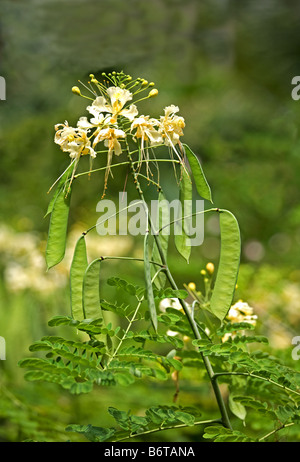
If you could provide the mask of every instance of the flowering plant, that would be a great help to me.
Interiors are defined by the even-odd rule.
[[[72,92],[89,100],[88,110],[90,117],[80,117],[75,128],[67,123],[56,124],[54,142],[72,158],[70,164],[54,184],[56,188],[47,211],[50,221],[46,255],[48,270],[64,259],[71,193],[76,189],[76,178],[104,172],[102,200],[107,191],[109,178],[118,167],[129,167],[138,198],[147,219],[143,240],[143,258],[132,256],[100,255],[89,263],[87,253],[86,236],[98,227],[92,226],[80,235],[75,246],[70,272],[71,316],[57,315],[49,321],[49,326],[67,326],[76,330],[78,337],[74,340],[53,336],[46,336],[31,346],[30,351],[47,351],[46,358],[37,357],[22,359],[20,366],[28,369],[26,377],[30,381],[42,380],[56,383],[75,394],[90,392],[94,386],[133,386],[134,382],[144,377],[154,381],[172,379],[175,383],[175,392],[172,405],[159,404],[144,410],[145,416],[137,416],[109,407],[109,412],[116,421],[116,427],[104,428],[78,424],[68,426],[67,431],[82,433],[89,441],[121,441],[131,438],[147,438],[148,434],[172,428],[199,426],[201,437],[218,441],[249,441],[266,440],[277,431],[298,421],[299,375],[266,352],[252,350],[251,344],[267,344],[267,338],[247,334],[255,328],[257,320],[250,305],[241,301],[234,302],[240,257],[240,236],[238,224],[232,213],[224,209],[212,208],[194,212],[191,205],[193,195],[192,178],[198,194],[204,200],[212,202],[211,191],[198,158],[186,144],[181,142],[185,125],[184,117],[178,115],[179,108],[172,104],[166,107],[163,114],[157,118],[139,114],[137,103],[159,94],[153,83],[141,78],[133,79],[120,71],[102,75],[102,82],[91,74],[89,84],[84,86],[88,94],[83,94],[77,86],[73,87]],[[176,224],[178,233],[174,233],[175,248],[187,263],[192,250],[190,230],[184,218],[213,213],[219,216],[221,248],[217,271],[211,261],[199,272],[203,278],[201,291],[193,281],[182,288],[178,287],[168,262],[170,234],[163,231]],[[204,416],[200,420],[200,411],[197,401],[194,407],[176,404],[180,393],[180,377],[189,368],[201,371],[201,377],[211,385],[219,417]],[[144,277],[143,287],[116,276],[107,278],[108,285],[122,291],[124,303],[104,299],[101,295],[102,285],[106,275],[106,265],[109,260],[126,261],[128,265],[141,265]],[[159,172],[159,162],[172,164],[179,191],[180,216],[171,221]],[[246,421],[248,408],[269,416],[272,421],[281,421],[277,427],[265,435],[247,433],[237,423],[235,429],[232,422]],[[159,205],[157,217],[153,217],[143,194],[148,185],[155,185]],[[88,171],[78,172],[79,161],[85,156],[90,156],[90,167]],[[106,156],[106,166],[94,168],[93,163],[100,156]],[[168,158],[156,156],[156,149],[167,146]],[[158,353],[157,346],[164,346],[163,350]],[[124,159],[115,163],[115,156]],[[152,165],[157,173],[156,179],[152,171]],[[220,381],[227,389],[222,392]],[[288,406],[283,413],[282,405]]]

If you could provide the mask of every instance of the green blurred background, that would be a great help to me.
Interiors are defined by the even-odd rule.
[[[142,412],[143,406],[172,401],[173,383],[136,385],[134,393],[123,390],[99,390],[88,396],[73,397],[52,386],[25,384],[22,370],[18,370],[17,361],[28,354],[28,346],[43,335],[54,332],[47,327],[48,318],[57,314],[69,314],[68,273],[72,247],[79,234],[97,220],[96,205],[102,194],[103,176],[94,176],[90,182],[80,180],[74,191],[66,260],[46,274],[44,259],[48,220],[43,218],[49,201],[48,189],[68,164],[70,159],[53,142],[54,124],[67,120],[73,125],[85,113],[86,101],[71,94],[71,86],[87,80],[90,73],[117,70],[155,82],[159,96],[140,107],[156,118],[168,104],[178,105],[186,123],[184,141],[198,154],[211,187],[215,205],[232,211],[239,221],[242,238],[242,262],[236,297],[248,302],[259,316],[259,330],[270,337],[270,346],[291,361],[291,339],[300,332],[300,271],[299,267],[300,223],[299,187],[300,161],[299,117],[300,103],[291,98],[291,79],[300,72],[299,2],[272,0],[261,1],[217,0],[154,0],[147,2],[140,0],[12,1],[1,0],[0,33],[0,73],[7,81],[6,101],[0,101],[0,195],[1,199],[0,248],[1,281],[0,333],[6,340],[6,361],[0,361],[0,440],[19,441],[28,438],[66,440],[63,429],[70,422],[100,424],[106,421],[105,407],[114,404]],[[178,256],[174,250],[169,257],[170,265],[179,284],[200,281],[200,271],[208,261],[218,263],[219,247],[218,223],[207,217],[205,224],[205,241],[201,247],[193,249],[190,265],[178,265]],[[139,254],[139,246],[130,237],[105,239],[95,236],[90,241],[90,256],[102,254]],[[212,413],[216,411],[205,387],[202,395],[191,377],[182,386],[181,405],[196,403]],[[111,265],[107,267],[106,279],[117,270],[132,279],[143,278],[140,266]],[[110,183],[107,198],[113,198],[123,189],[126,175],[125,168]],[[169,171],[166,167],[161,173],[165,190],[172,196],[174,184],[168,184]],[[193,439],[193,431],[189,430],[171,438]],[[129,192],[134,199],[134,189],[129,185]],[[168,442],[168,431],[162,436]],[[150,385],[153,393],[146,393]]]

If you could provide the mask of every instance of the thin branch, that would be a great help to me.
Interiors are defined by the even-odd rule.
[[[270,436],[283,429],[294,425],[296,424],[293,421],[292,423],[284,424],[260,438],[259,437],[259,441],[262,441],[266,439]]]
[[[214,373],[213,380],[216,381],[220,376],[233,375],[238,376],[236,375],[250,377],[264,381],[276,386],[289,392],[292,393],[296,394],[300,396],[300,392],[297,392],[297,391],[285,386],[280,384],[276,382],[271,379],[254,374],[250,372],[222,372],[218,373]]]
[[[126,210],[128,210],[132,207],[137,205],[141,203],[143,203],[143,201],[139,201],[132,204],[127,205],[129,206],[122,208],[124,209],[119,210],[115,213],[111,215],[107,218],[99,222],[98,221],[96,225],[94,225],[82,233],[85,235],[89,232],[94,229],[98,226],[104,223],[110,219],[118,215],[122,212]]]
[[[196,212],[192,214],[182,217],[181,217],[170,222],[166,225],[165,225],[158,230],[157,234],[161,233],[161,231],[167,227],[168,227],[175,223],[179,221],[182,221],[186,219],[186,218],[190,218],[197,215],[208,212],[214,211],[218,211],[218,209],[216,208],[210,208],[212,209],[208,209]]]
[[[117,354],[122,344],[126,338],[129,331],[132,325],[135,320],[137,314],[139,310],[141,305],[145,298],[146,297],[142,296],[138,303],[138,304],[130,321],[129,322],[127,327],[119,343],[116,348],[116,349],[108,362],[106,367],[107,369],[110,363]],[[152,279],[152,283],[153,282],[157,274],[157,272]]]
[[[120,260],[137,261],[144,262],[144,260],[143,258],[139,258],[123,256],[100,256],[101,260]],[[159,266],[162,270],[163,268],[164,270],[165,266],[158,262],[157,262],[150,260],[149,263]]]
[[[138,173],[138,175],[145,179],[149,182],[150,182],[156,186],[158,187],[156,188],[160,188],[160,185],[156,182],[145,175],[144,175],[140,173]]]
[[[112,360],[114,359],[119,351],[120,348],[126,338],[129,331],[132,325],[135,320],[137,314],[144,299],[144,297],[142,297],[139,301],[137,306],[131,319],[129,322],[127,327],[120,341],[111,357],[108,361],[105,369],[107,369]]]
[[[135,164],[139,163],[156,162],[173,162],[179,164],[180,162],[176,160],[164,159],[155,159],[157,160],[151,159],[143,159],[145,160],[138,161],[134,161],[131,163]],[[89,175],[89,174],[98,172],[104,170],[106,170],[106,166],[80,173],[74,175],[74,179],[84,175]],[[130,161],[125,161],[120,163],[114,164],[111,165],[110,168],[113,168],[125,165],[130,165]]]
[[[117,439],[113,442],[118,442],[128,440],[126,439],[134,438],[142,436],[161,431],[182,428],[192,427],[200,425],[204,425],[216,423],[222,423],[220,419],[215,419],[217,420],[208,420],[196,422],[192,426],[185,424],[180,424],[171,426],[163,427],[157,427],[157,428],[138,433],[134,434],[131,434],[123,438]]]

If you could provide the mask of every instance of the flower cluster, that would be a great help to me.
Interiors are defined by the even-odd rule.
[[[76,127],[70,127],[67,121],[63,124],[54,125],[56,131],[54,140],[64,152],[68,152],[74,164],[71,184],[80,157],[84,155],[90,155],[91,163],[98,153],[107,153],[107,165],[105,175],[105,189],[107,184],[108,176],[111,171],[111,166],[113,155],[119,156],[122,152],[122,142],[129,136],[134,142],[139,144],[140,159],[139,164],[144,161],[149,162],[148,149],[161,145],[165,145],[173,149],[179,158],[175,147],[179,142],[185,125],[184,118],[177,115],[179,108],[173,105],[164,108],[164,115],[157,119],[146,115],[139,115],[136,104],[132,104],[132,99],[144,91],[153,87],[155,83],[139,78],[132,81],[132,77],[123,73],[112,72],[107,75],[103,74],[104,79],[103,83],[98,81],[91,73],[89,87],[85,86],[94,97],[90,97],[82,94],[77,85],[71,89],[74,93],[92,101],[86,108],[91,116],[89,120],[86,116],[80,117]],[[145,97],[138,97],[137,102],[157,95],[158,91],[152,88]],[[104,145],[105,150],[95,151],[101,141]]]

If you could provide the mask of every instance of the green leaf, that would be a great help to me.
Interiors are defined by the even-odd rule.
[[[255,326],[252,324],[245,322],[234,323],[230,322],[226,322],[218,329],[216,333],[217,335],[222,337],[227,333],[235,332],[241,330],[254,330]]]
[[[61,316],[57,315],[59,316],[55,316],[49,320],[48,325],[52,327],[57,326],[64,325],[77,326],[79,323],[79,321],[75,320],[72,318],[68,316]]]
[[[101,318],[102,314],[100,302],[100,267],[101,259],[98,258],[91,262],[87,268],[84,275],[83,286],[83,310],[85,319],[96,319]]]
[[[149,242],[149,233],[147,232],[144,239],[144,272],[146,287],[147,298],[151,321],[155,332],[157,332],[157,315],[155,303],[151,278],[151,274],[148,250]]]
[[[218,318],[222,321],[226,316],[229,309],[232,303],[236,285],[240,260],[240,236],[239,227],[236,219],[232,213],[226,210],[220,210],[221,247],[219,265],[216,279],[211,299],[210,300],[210,311]]]
[[[85,237],[83,234],[77,241],[72,262],[70,272],[70,282],[71,304],[71,310],[73,318],[80,320],[84,319],[83,306],[82,293],[83,295],[83,283],[84,275],[88,265],[87,255],[86,248]]]
[[[77,394],[88,393],[92,391],[93,387],[93,383],[89,381],[85,381],[83,382],[76,382],[72,384],[69,390],[71,394]]]
[[[49,360],[42,358],[26,358],[22,360],[17,364],[22,368],[35,369],[43,370],[44,372],[48,372],[52,374],[55,374],[69,376],[70,374],[70,370],[65,367],[64,368],[64,364],[60,365],[58,362],[54,363],[49,362]]]
[[[213,425],[205,428],[205,432],[203,436],[204,439],[211,439],[215,441],[216,442],[223,442],[227,441],[228,442],[232,441],[233,442],[253,442],[256,440],[249,437],[241,432],[237,431],[233,431],[227,428],[225,428],[220,425]]]
[[[133,376],[128,372],[125,370],[121,371],[119,371],[115,373],[115,379],[118,384],[125,387],[131,385],[135,380]]]
[[[87,439],[88,441],[93,442],[103,442],[110,438],[116,433],[116,429],[112,428],[107,428],[97,427],[90,425],[83,425],[85,426],[77,425],[69,425],[66,429],[66,431],[71,432],[75,432],[83,434]]]
[[[182,220],[175,223],[174,230],[175,235],[174,237],[175,245],[177,250],[186,260],[188,263],[190,257],[191,251],[191,247],[189,235],[190,233],[186,224],[189,221],[182,219],[186,216],[192,216],[192,183],[190,178],[187,172],[182,167],[181,171],[182,177],[180,184],[180,192],[181,212],[181,216]]]
[[[145,289],[141,287],[130,283],[125,280],[118,277],[112,277],[107,280],[108,285],[114,286],[118,288],[123,290],[131,295],[135,296],[139,296],[143,295]]]
[[[117,303],[113,304],[103,299],[100,300],[102,310],[109,311],[110,311],[117,314],[118,316],[125,317],[125,318],[133,314],[134,310],[134,308],[130,305],[123,304],[119,305]],[[138,319],[142,316],[137,314],[138,318]]]
[[[38,342],[34,342],[29,348],[29,351],[33,352],[36,351],[46,351],[51,350],[51,344],[47,343],[49,342],[41,341],[36,341]]]
[[[46,251],[46,261],[48,269],[56,265],[63,259],[65,254],[66,240],[68,222],[70,202],[71,192],[66,196],[63,187],[56,197],[51,215],[48,236]]]
[[[176,411],[176,413],[175,414],[177,419],[187,425],[191,426],[194,424],[195,418],[194,416],[186,412],[180,411]]]
[[[212,202],[211,190],[205,176],[198,158],[186,144],[183,144],[185,151],[193,176],[195,182],[196,188],[200,196]]]
[[[130,428],[130,419],[129,414],[130,412],[121,411],[113,407],[109,407],[108,410],[109,414],[113,417],[122,429],[127,430]]]
[[[239,401],[239,403],[243,405],[245,407],[249,407],[253,409],[266,415],[267,413],[267,404],[257,400],[250,396],[240,396],[236,395],[234,398],[234,399]]]
[[[243,421],[245,420],[247,412],[245,407],[239,401],[235,400],[235,399],[234,395],[230,394],[229,397],[228,403],[231,411],[234,415]]]
[[[103,333],[103,325],[102,327],[103,322],[103,318],[101,317],[102,318],[90,319],[85,319],[76,326],[78,330],[84,331],[90,334],[94,334],[94,335]],[[101,316],[101,313],[97,313],[100,314]]]
[[[292,407],[288,405],[284,405],[286,406],[278,406],[278,408],[276,411],[276,415],[281,422],[285,423],[289,421],[291,419],[295,419],[295,417],[299,419],[299,409],[296,407]]]
[[[160,229],[167,225],[166,221],[169,221],[169,206],[162,191],[160,191],[158,197],[158,213],[156,227],[158,229]],[[166,259],[167,254],[169,238],[170,233],[170,229],[166,226],[161,232],[158,237],[162,251]],[[164,288],[166,281],[166,274],[162,271],[160,271],[157,276],[154,280],[154,283],[158,289]],[[154,238],[151,260],[162,264],[161,257],[155,240]],[[151,265],[151,275],[153,278],[159,267],[155,265]]]
[[[251,343],[256,343],[254,342],[267,344],[269,343],[267,338],[263,336],[259,336],[241,335],[237,335],[232,339],[232,343],[236,344]]]
[[[146,410],[146,415],[149,420],[157,425],[164,426],[170,425],[179,422],[183,423],[187,425],[193,425],[195,420],[195,416],[187,412],[188,408],[177,408],[174,406],[159,406],[155,407],[153,406]]]
[[[188,297],[188,293],[186,290],[182,289],[177,289],[177,290],[170,288],[172,287],[168,287],[165,289],[159,289],[161,290],[155,289],[153,290],[154,294],[154,297],[160,299],[171,298],[175,298],[184,299]]]

